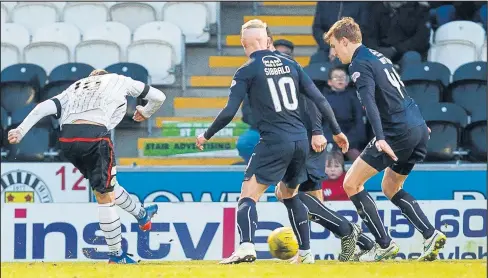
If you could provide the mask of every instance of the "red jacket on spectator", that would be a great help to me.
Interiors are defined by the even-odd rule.
[[[343,184],[346,173],[344,172],[338,179],[332,180],[327,180],[323,181],[322,186],[324,201],[336,201],[349,200],[349,199],[346,193],[343,188]]]

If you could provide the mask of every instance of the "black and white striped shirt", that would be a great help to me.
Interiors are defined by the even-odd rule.
[[[80,80],[76,82],[60,94],[53,98],[58,98],[61,112],[58,114],[60,125],[68,124],[78,120],[84,120],[101,124],[107,127],[108,130],[115,128],[123,118],[127,111],[127,96],[134,97],[144,97],[147,93],[150,87],[143,83],[132,79],[128,77],[116,74],[107,74],[88,77]]]

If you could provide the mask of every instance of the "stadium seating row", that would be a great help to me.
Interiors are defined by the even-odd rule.
[[[209,39],[208,29],[209,25],[216,23],[220,6],[218,2],[31,2],[27,3],[19,2],[2,2],[1,6],[2,12],[2,23],[9,22],[18,23],[25,26],[31,33],[35,33],[36,29],[41,28],[45,25],[56,22],[63,21],[74,25],[83,31],[107,21],[114,21],[124,23],[133,31],[145,23],[155,21],[168,21],[180,27],[187,38],[187,42],[198,43],[204,43]]]
[[[81,42],[81,35],[76,27],[67,23],[53,23],[40,29],[33,35],[31,44],[29,32],[23,26],[12,23],[1,24],[2,54],[1,64],[2,69],[10,65],[21,63],[30,63],[40,65],[49,74],[56,66],[71,62],[76,62],[88,64],[96,68],[104,68],[112,64],[128,61],[132,63],[140,64],[147,68],[151,76],[152,84],[173,84],[175,80],[174,67],[182,63],[184,52],[184,43],[181,31],[176,25],[168,22],[150,22],[139,27],[134,33],[132,40],[130,30],[123,24],[115,22],[106,22],[87,30],[86,29]]]

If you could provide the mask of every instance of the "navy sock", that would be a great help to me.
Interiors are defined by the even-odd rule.
[[[367,236],[361,233],[358,239],[357,244],[360,248],[362,250],[371,250],[374,246],[374,241]]]
[[[242,198],[238,204],[237,219],[237,223],[238,229],[240,236],[240,243],[247,242],[254,243],[254,237],[257,226],[258,218],[256,208],[256,203],[253,199],[249,198]]]
[[[283,202],[288,210],[288,214],[292,228],[297,238],[299,245],[300,250],[310,250],[310,229],[309,225],[307,208],[303,204],[298,195],[293,197],[288,199],[283,199]]]
[[[391,239],[388,235],[380,218],[375,203],[371,197],[366,190],[364,190],[350,197],[357,210],[358,214],[366,224],[370,231],[374,236],[376,241],[380,246],[381,248],[385,248],[390,245]]]
[[[320,200],[315,197],[303,192],[299,192],[298,195],[300,199],[307,208],[311,217],[312,221],[317,223],[341,238],[348,235],[352,234],[352,228],[348,220],[341,215],[332,210],[329,209],[322,204]]]
[[[422,233],[423,237],[426,239],[430,238],[433,234],[435,230],[423,212],[415,199],[408,193],[402,189],[391,198],[392,203],[399,207],[406,219],[411,223],[412,223],[417,230]]]

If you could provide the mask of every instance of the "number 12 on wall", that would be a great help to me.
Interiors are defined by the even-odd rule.
[[[77,168],[73,167],[72,166],[72,170],[68,170],[71,174],[76,174],[74,178],[78,177],[74,182],[71,182],[73,178],[69,177],[70,182],[68,183],[69,187],[74,191],[84,191],[87,189],[85,185],[82,184],[84,180],[84,176],[79,172]],[[61,190],[65,191],[66,189],[67,181],[66,183],[67,177],[66,172],[67,172],[67,168],[66,166],[61,166],[56,172],[56,176],[60,176],[61,182]]]

